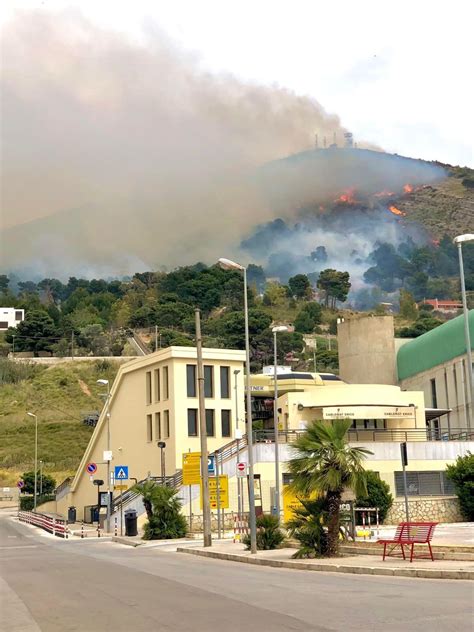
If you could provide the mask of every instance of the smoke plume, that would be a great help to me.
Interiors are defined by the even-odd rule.
[[[200,260],[211,262],[218,256],[229,255],[252,226],[275,218],[275,210],[254,170],[265,162],[311,147],[315,133],[332,140],[334,132],[341,142],[344,131],[337,116],[328,115],[316,101],[281,88],[244,83],[229,75],[211,75],[201,70],[198,60],[169,41],[158,29],[148,32],[143,44],[128,40],[125,36],[100,29],[73,10],[54,14],[41,11],[20,13],[4,27],[2,75],[3,150],[2,201],[4,231],[2,269],[33,270],[39,275],[120,274],[146,269],[187,264]]]

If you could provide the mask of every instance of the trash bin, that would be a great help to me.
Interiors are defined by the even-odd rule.
[[[68,509],[68,518],[67,518],[69,523],[75,523],[76,521],[76,507],[72,506],[71,505]]]
[[[97,506],[93,506],[91,510],[91,521],[92,523],[97,522],[99,522],[99,507]]]
[[[138,534],[137,527],[137,511],[132,509],[125,511],[125,536],[135,536]]]

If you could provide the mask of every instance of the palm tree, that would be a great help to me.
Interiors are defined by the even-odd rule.
[[[351,489],[358,495],[366,494],[366,475],[362,465],[363,459],[372,452],[364,448],[350,447],[345,436],[352,422],[343,419],[332,422],[316,421],[310,422],[305,431],[296,441],[293,446],[296,455],[289,463],[289,469],[294,478],[291,486],[295,492],[307,498],[315,494],[324,494],[327,500],[328,522],[328,556],[334,556],[338,554],[339,519],[341,496],[345,489]]]

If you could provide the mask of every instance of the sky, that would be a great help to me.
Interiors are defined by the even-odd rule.
[[[472,34],[474,3],[464,0],[445,2],[399,0],[391,3],[370,0],[326,2],[298,0],[287,1],[211,0],[175,0],[171,2],[136,0],[132,2],[107,2],[10,1],[6,0],[0,10],[0,19],[7,22],[19,10],[59,11],[73,7],[100,27],[119,32],[132,40],[139,41],[156,28],[163,30],[179,45],[194,56],[203,70],[231,73],[240,80],[284,87],[300,95],[313,97],[329,112],[339,116],[344,127],[352,131],[356,138],[402,155],[474,167],[474,142],[472,62],[474,50]]]

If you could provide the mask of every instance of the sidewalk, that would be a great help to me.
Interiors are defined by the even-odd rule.
[[[178,552],[230,561],[289,569],[361,574],[439,579],[474,580],[474,562],[467,561],[437,560],[433,562],[429,559],[415,560],[411,563],[397,558],[389,558],[383,563],[381,554],[377,559],[374,555],[343,556],[338,558],[324,559],[305,559],[301,560],[291,559],[296,549],[285,548],[269,551],[259,551],[256,555],[252,555],[242,544],[229,542],[214,542],[212,548],[195,547],[177,548]]]

